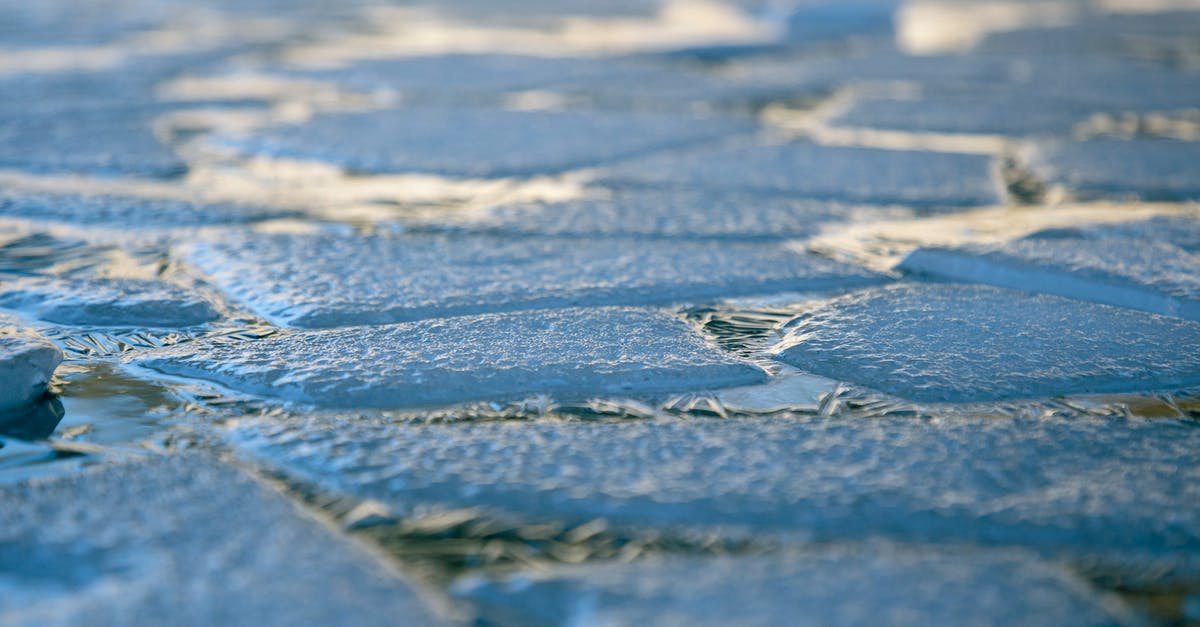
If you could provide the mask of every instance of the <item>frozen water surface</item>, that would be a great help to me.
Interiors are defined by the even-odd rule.
[[[1200,574],[1200,469],[1193,463],[1200,430],[1185,422],[1161,421],[961,419],[929,421],[906,418],[849,419],[766,419],[665,421],[476,423],[449,425],[412,425],[372,419],[350,421],[314,417],[282,422],[268,419],[244,420],[228,436],[239,448],[270,466],[331,491],[377,500],[402,513],[475,507],[498,518],[580,524],[602,517],[611,526],[685,532],[689,529],[758,537],[780,535],[815,542],[885,538],[929,543],[1027,547],[1045,553],[1120,565],[1156,565],[1157,572],[1186,577]]]
[[[366,551],[333,533],[273,490],[200,454],[101,466],[78,476],[0,487],[0,500],[23,505],[3,508],[0,517],[0,618],[7,625],[87,624],[92,625],[260,625],[265,623],[394,625],[399,615],[416,624],[442,624],[407,582]]]
[[[594,166],[658,150],[677,148],[754,130],[751,122],[745,120],[678,115],[600,111],[512,111],[497,109],[412,108],[322,115],[305,123],[269,129],[253,137],[228,137],[222,142],[249,155],[328,161],[354,172],[381,173],[412,172],[467,177],[529,176]]]
[[[1178,388],[1200,384],[1200,323],[1061,298],[983,286],[956,284],[905,284],[862,291],[818,305],[790,324],[778,358],[800,369],[913,400],[928,402],[957,402]]]
[[[956,281],[982,283],[1003,287],[1052,294],[1194,320],[1200,320],[1200,258],[1173,245],[1152,240],[1112,237],[1099,239],[1039,237],[1000,245],[953,249],[937,248],[922,249],[909,254],[898,267],[908,273]]]
[[[479,235],[359,236],[268,234],[231,236],[204,240],[190,247],[185,257],[219,286],[267,318],[297,327],[321,327],[398,322],[432,317],[534,308],[591,305],[629,305],[711,300],[719,297],[771,292],[832,289],[883,282],[884,276],[802,252],[783,244],[731,243],[715,246],[702,242],[675,242],[668,246],[647,246],[639,239],[520,238]]]
[[[452,403],[471,400],[504,400],[538,392],[575,398],[606,394],[635,394],[742,385],[764,381],[767,376],[757,367],[731,357],[708,345],[692,327],[676,316],[652,310],[621,308],[588,308],[468,316],[385,326],[282,333],[259,341],[238,343],[200,341],[136,355],[133,363],[167,374],[207,379],[244,392],[331,407],[401,407]]]
[[[477,580],[458,586],[457,595],[474,603],[488,624],[515,626],[590,624],[678,626],[869,625],[902,625],[961,624],[984,625],[1041,624],[1070,625],[1141,625],[1135,614],[1086,590],[1086,584],[1062,570],[1018,557],[997,555],[985,552],[941,555],[901,553],[883,550],[868,555],[845,551],[765,557],[681,558],[648,559],[628,564],[599,564],[587,567],[564,567],[495,581]]]
[[[53,372],[62,360],[62,351],[51,342],[8,315],[0,314],[0,414],[31,403],[44,395]]]
[[[827,146],[806,143],[743,147],[656,156],[628,162],[613,168],[606,178],[616,184],[666,185],[713,190],[760,192],[852,202],[905,204],[918,207],[987,205],[1001,202],[1001,188],[994,178],[992,159],[988,156]]]
[[[217,319],[219,314],[213,304],[206,299],[181,287],[159,281],[128,279],[93,279],[77,280],[26,279],[12,282],[0,282],[0,307],[23,311],[36,318],[50,322],[69,325],[183,327],[203,324]]]
[[[1082,141],[1065,141],[1045,142],[1029,147],[1025,152],[1025,158],[1035,173],[1049,183],[1062,186],[1074,197],[1085,199],[1108,198],[1118,199],[1131,198],[1167,201],[1200,200],[1200,143],[1165,139],[1093,139]]]

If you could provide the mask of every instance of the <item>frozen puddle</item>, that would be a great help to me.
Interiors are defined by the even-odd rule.
[[[359,173],[416,173],[463,177],[508,177],[547,174],[593,166],[654,151],[676,148],[754,130],[753,121],[728,118],[699,118],[695,116],[603,111],[511,111],[499,109],[409,108],[357,113],[319,115],[306,123],[266,129],[256,136],[223,138],[220,142],[248,155],[324,161]]]
[[[1200,323],[1061,298],[983,286],[952,284],[907,284],[862,291],[824,303],[791,322],[778,358],[802,370],[920,402],[961,402],[1179,388],[1200,384]]]
[[[181,287],[158,281],[130,279],[100,279],[78,280],[26,279],[9,283],[0,283],[0,307],[22,311],[41,320],[60,324],[75,325],[141,327],[185,327],[203,324],[217,319],[219,314],[213,304],[204,298]]]
[[[794,250],[784,244],[676,242],[668,246],[650,246],[638,239],[607,240],[433,235],[368,237],[328,235],[262,234],[203,240],[186,251],[186,260],[207,274],[220,287],[267,318],[300,328],[392,323],[426,318],[546,307],[659,304],[770,292],[834,289],[883,282],[884,276]]]
[[[554,569],[511,576],[501,581],[469,580],[455,587],[457,596],[473,604],[487,624],[508,627],[593,624],[598,625],[715,626],[840,625],[1004,625],[1027,624],[1099,626],[1142,624],[1130,610],[1087,590],[1089,585],[1061,569],[1021,557],[984,552],[937,555],[893,551],[874,547],[867,549],[788,554],[767,557],[665,558]]]
[[[648,157],[618,165],[607,176],[607,181],[614,184],[666,185],[697,189],[770,193],[832,200],[881,204],[904,204],[919,207],[968,206],[998,204],[1002,197],[1000,185],[994,177],[994,168],[990,156],[829,146],[806,143],[790,143],[779,145],[763,145]]]
[[[236,343],[199,341],[135,355],[133,363],[167,374],[207,379],[244,392],[329,407],[354,408],[384,408],[444,404],[473,400],[506,400],[537,392],[576,398],[607,394],[637,394],[745,385],[766,380],[761,369],[726,355],[706,343],[690,325],[670,314],[649,310],[621,308],[589,308],[469,316],[384,326],[283,333],[259,341]]]
[[[61,350],[51,342],[32,330],[22,327],[18,321],[8,315],[0,314],[0,412],[17,409],[34,402],[45,394],[51,377],[63,357]]]
[[[0,217],[62,223],[66,224],[139,230],[144,229],[173,229],[218,224],[237,224],[296,216],[298,212],[242,205],[170,198],[152,198],[116,195],[25,190],[0,188]]]
[[[1015,289],[1046,293],[1200,321],[1200,258],[1172,245],[1152,240],[1117,238],[1065,238],[1033,238],[1000,245],[952,249],[938,248],[921,249],[910,254],[897,267],[912,274],[956,281],[982,283]]]
[[[328,418],[242,420],[228,435],[234,444],[263,463],[327,490],[386,503],[397,515],[469,508],[503,520],[563,522],[568,528],[601,518],[617,528],[651,528],[663,532],[696,530],[763,539],[777,535],[809,542],[857,541],[884,538],[907,542],[1027,547],[1047,555],[1098,560],[1113,567],[1158,565],[1157,571],[1195,577],[1200,571],[1200,469],[1193,463],[1200,430],[1185,422],[1164,421],[972,419],[930,421],[907,418],[843,419],[771,419],[586,422],[505,422],[416,425],[369,418],[350,421]]]
[[[198,454],[103,466],[73,477],[0,487],[0,501],[22,504],[0,510],[0,617],[6,625],[103,624],[259,625],[269,623],[394,625],[399,615],[416,624],[442,624],[405,580],[360,547],[337,536],[276,493],[243,474]]]
[[[634,237],[688,239],[801,239],[816,236],[824,225],[887,214],[883,210],[823,201],[679,190],[628,189],[607,191],[594,190],[594,197],[558,202],[517,203],[495,205],[459,216],[431,220],[419,226],[432,229],[443,228],[500,234],[584,237]],[[906,210],[895,208],[893,214],[905,214]]]
[[[1165,139],[1093,139],[1081,141],[1045,142],[1028,147],[1024,152],[1024,157],[1034,173],[1049,183],[1061,186],[1074,197],[1081,199],[1118,199],[1135,198],[1160,201],[1179,201],[1200,200],[1200,143]]]

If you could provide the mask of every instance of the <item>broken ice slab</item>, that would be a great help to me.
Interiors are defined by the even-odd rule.
[[[352,408],[386,408],[444,404],[475,400],[509,400],[536,393],[583,399],[596,395],[626,395],[713,388],[763,382],[767,375],[757,367],[727,355],[707,343],[692,326],[672,314],[652,310],[625,308],[588,308],[468,316],[384,326],[280,333],[261,340],[236,343],[203,340],[133,355],[133,363],[165,374],[205,379],[242,392],[329,407]]]
[[[1164,215],[1142,220],[1112,223],[1084,225],[1047,229],[1028,235],[1026,239],[1072,239],[1099,240],[1111,238],[1133,239],[1167,243],[1191,253],[1200,253],[1200,213],[1191,213],[1179,215]]]
[[[881,204],[901,204],[922,207],[947,207],[998,204],[1004,197],[990,156],[830,146],[797,142],[778,145],[747,146],[653,156],[623,163],[613,168],[604,178],[614,185],[676,186],[695,189],[768,193],[828,200]]]
[[[219,314],[212,302],[196,293],[179,286],[161,281],[133,279],[100,278],[73,280],[31,278],[9,282],[0,281],[0,307],[24,312],[28,315],[48,322],[69,325],[146,327],[185,327],[203,324],[217,319]]]
[[[803,239],[817,235],[825,225],[888,215],[906,215],[907,211],[900,208],[883,209],[825,201],[731,193],[719,193],[685,190],[620,189],[616,190],[593,190],[587,197],[559,202],[531,202],[494,205],[458,215],[441,215],[413,224],[418,228],[460,230],[498,234],[585,237],[636,237],[678,239],[760,240]]]
[[[221,202],[211,202],[200,199],[142,197],[103,193],[78,193],[40,190],[26,190],[9,187],[0,187],[0,217],[63,223],[73,225],[110,227],[127,230],[183,228],[217,224],[234,224],[297,216],[298,212],[289,210]]]
[[[36,173],[74,173],[106,176],[129,175],[166,178],[186,173],[187,166],[171,149],[156,137],[152,127],[155,119],[167,111],[167,107],[151,104],[131,104],[124,106],[79,109],[68,112],[46,112],[0,116],[0,169],[10,169]]]
[[[398,616],[417,624],[442,624],[414,587],[371,553],[337,535],[274,490],[204,455],[191,454],[103,465],[80,475],[0,487],[0,497],[7,505],[0,514],[0,620],[7,625],[85,624],[174,625],[353,624],[394,625]]]
[[[29,405],[44,395],[52,375],[63,357],[61,350],[51,342],[36,332],[23,326],[15,318],[0,313],[0,411],[7,411]]]
[[[568,625],[580,624],[682,626],[871,625],[1001,625],[1024,624],[1085,625],[1137,625],[1142,623],[1131,610],[1088,589],[1088,584],[1063,568],[1039,562],[1027,556],[978,551],[938,554],[875,547],[802,553],[793,551],[770,556],[658,557],[627,563],[606,563],[541,569],[493,580],[476,577],[460,581],[451,589],[455,596],[473,605],[481,621],[500,627]]]
[[[1047,141],[1028,146],[1022,152],[1022,157],[1034,174],[1048,183],[1062,187],[1073,197],[1080,199],[1122,199],[1135,198],[1158,201],[1179,201],[1200,200],[1200,142],[1160,139],[1091,139],[1080,141]]]
[[[1149,7],[1145,13],[1092,13],[1068,24],[1026,28],[991,33],[976,47],[975,52],[990,55],[1005,55],[1038,56],[1046,60],[1065,55],[1084,57],[1079,62],[1093,62],[1097,57],[1154,62],[1163,66],[1188,67],[1189,57],[1197,51],[1195,34],[1200,27],[1200,13],[1193,11],[1162,11]],[[1131,2],[1128,7],[1136,9],[1137,5]],[[1120,85],[1108,85],[1120,89]],[[1181,9],[1184,3],[1177,3]]]
[[[1093,240],[1078,238],[1048,238],[1043,237],[990,246],[971,246],[959,248],[923,248],[909,254],[896,268],[910,274],[960,282],[981,283],[1014,289],[1051,294],[1087,301],[1200,321],[1200,258],[1173,245],[1152,240],[1113,237]]]
[[[831,126],[911,133],[966,134],[1020,136],[1065,134],[1101,109],[1078,103],[1061,102],[1033,97],[1023,91],[1000,90],[977,86],[964,90],[941,90],[923,93],[920,97],[862,97],[828,121]]]
[[[137,10],[127,11],[115,10],[111,4],[95,5],[59,0],[47,0],[34,5],[17,2],[0,4],[0,47],[18,49],[31,47],[60,46],[85,46],[105,44],[122,37],[161,26],[168,16],[164,6],[138,4]]]
[[[787,335],[777,350],[779,359],[802,370],[919,402],[969,402],[1082,394],[1173,389],[1200,385],[1200,323],[1041,294],[966,284],[901,284],[853,293],[827,302],[802,314],[786,328]]]
[[[1137,572],[1136,565],[1183,576],[1200,576],[1200,469],[1193,461],[1200,442],[1200,429],[1185,421],[1162,420],[957,418],[953,420],[774,418],[592,422],[501,422],[422,426],[372,418],[350,421],[327,417],[268,418],[240,421],[229,433],[230,441],[249,455],[294,478],[326,490],[380,501],[399,515],[471,508],[480,516],[537,523],[555,521],[571,527],[603,518],[616,535],[649,528],[659,536],[691,532],[760,540],[778,536],[810,542],[861,541],[876,538],[950,545],[1023,546],[1047,555],[1100,560]]]
[[[187,249],[186,260],[210,277],[215,285],[272,321],[297,327],[324,327],[391,323],[435,317],[550,307],[650,304],[705,301],[721,297],[771,292],[836,289],[883,282],[885,276],[799,251],[787,244],[675,242],[668,246],[647,246],[643,239],[512,238],[507,236],[422,234],[393,236],[250,234],[201,240]]]
[[[268,128],[253,136],[228,136],[216,141],[246,155],[324,161],[356,173],[420,173],[462,177],[505,177],[550,174],[598,165],[651,152],[678,148],[755,130],[752,120],[668,114],[600,111],[514,111],[495,109],[412,108],[320,115],[304,123]]]
[[[826,0],[805,3],[787,8],[776,7],[772,11],[786,13],[784,20],[786,41],[798,43],[807,43],[856,38],[891,38],[894,31],[894,16],[900,3],[896,0]]]

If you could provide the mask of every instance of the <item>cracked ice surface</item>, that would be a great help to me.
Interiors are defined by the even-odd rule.
[[[648,157],[615,166],[605,179],[612,184],[668,185],[703,189],[771,193],[842,201],[887,204],[906,204],[919,207],[965,206],[995,204],[1001,200],[1000,186],[993,176],[992,158],[988,156],[830,146],[805,143],[741,147]]]
[[[1149,240],[1110,237],[1096,240],[1039,237],[993,246],[968,247],[956,249],[930,248],[912,252],[897,267],[912,274],[956,281],[983,283],[1007,288],[1046,293],[1200,321],[1200,258],[1170,244]]]
[[[34,331],[22,326],[17,320],[5,314],[0,314],[0,412],[18,408],[36,400],[44,395],[54,371],[63,358],[61,350],[51,342]]]
[[[1182,388],[1200,384],[1200,323],[1066,299],[990,287],[959,284],[904,284],[860,291],[817,306],[790,324],[778,358],[805,371],[858,384],[893,395],[922,402],[967,402],[1064,395]]]
[[[937,555],[883,550],[872,554],[832,550],[826,552],[765,557],[675,558],[648,559],[629,564],[598,564],[585,567],[562,567],[511,577],[501,581],[471,580],[457,585],[456,595],[473,603],[490,624],[505,626],[592,624],[679,626],[866,625],[918,625],[947,624],[1000,625],[1024,624],[1087,625],[1141,624],[1134,614],[1087,590],[1086,584],[1064,570],[1019,556],[980,552]]]
[[[931,543],[1024,546],[1049,555],[1100,559],[1118,565],[1152,565],[1181,577],[1200,573],[1200,470],[1193,462],[1200,432],[1187,422],[1162,421],[961,419],[939,421],[887,418],[860,420],[778,418],[708,421],[539,422],[414,425],[370,419],[352,421],[314,418],[285,421],[258,419],[239,422],[228,437],[246,453],[293,476],[332,491],[382,501],[399,513],[476,507],[496,517],[580,524],[600,517],[619,527],[713,529],[732,534],[780,534],[816,542],[880,538]]]
[[[267,318],[297,327],[325,327],[398,322],[432,317],[563,306],[658,304],[769,292],[834,289],[883,282],[882,275],[800,252],[782,244],[732,243],[716,247],[698,241],[651,247],[637,239],[585,240],[491,236],[362,236],[269,234],[234,236],[204,240],[189,248],[186,259],[213,279],[216,284]]]
[[[163,373],[211,380],[240,391],[330,407],[405,407],[475,400],[504,400],[536,392],[583,399],[595,394],[638,394],[762,383],[767,375],[757,367],[725,355],[705,342],[692,327],[674,315],[652,310],[621,308],[589,308],[469,316],[385,326],[283,333],[258,341],[237,344],[199,341],[137,355],[132,362]]]
[[[0,283],[0,307],[23,311],[41,320],[68,325],[178,327],[199,325],[218,319],[219,313],[210,301],[179,286],[159,281],[128,279],[108,279],[62,280],[37,278]]]
[[[193,625],[329,624],[342,623],[392,625],[400,615],[422,625],[441,623],[406,581],[359,546],[337,536],[286,499],[247,476],[202,455],[192,454],[102,466],[76,476],[0,487],[0,501],[22,504],[0,512],[0,617],[6,625],[83,624],[101,625],[158,624]]]
[[[223,138],[217,142],[248,155],[326,161],[354,172],[381,173],[423,173],[462,177],[511,177],[555,173],[598,165],[659,150],[677,148],[754,130],[754,125],[746,120],[645,113],[598,111],[519,111],[443,108],[410,108],[322,115],[302,124],[266,129],[256,136]]]

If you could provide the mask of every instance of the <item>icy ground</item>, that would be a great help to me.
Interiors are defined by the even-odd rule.
[[[422,4],[384,0],[0,0],[0,625],[1200,625],[1200,3],[1190,0],[458,0]]]

